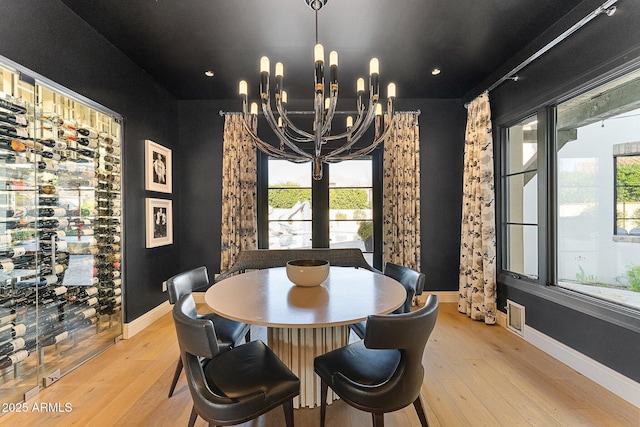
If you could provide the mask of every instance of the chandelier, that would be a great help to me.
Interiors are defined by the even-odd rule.
[[[314,111],[288,112],[287,107],[288,94],[284,89],[284,65],[279,62],[275,64],[274,104],[277,114],[273,110],[270,86],[270,59],[265,56],[260,59],[260,102],[263,114],[270,127],[280,142],[279,147],[264,141],[257,135],[258,104],[254,102],[249,107],[247,82],[243,80],[239,84],[239,94],[242,100],[243,110],[241,115],[244,128],[261,151],[273,157],[299,163],[312,161],[313,179],[318,180],[322,179],[322,164],[350,160],[368,154],[385,139],[391,128],[389,124],[393,115],[393,105],[396,95],[396,87],[394,83],[389,84],[387,90],[387,110],[383,113],[379,90],[379,60],[373,57],[370,62],[368,93],[368,102],[365,101],[365,79],[358,78],[356,84],[356,101],[355,120],[352,115],[346,117],[344,131],[332,134],[332,122],[336,113],[338,97],[338,55],[335,50],[329,53],[329,88],[327,97],[325,89],[325,58],[323,46],[318,43],[318,11],[329,0],[304,0],[316,13],[316,44],[314,48]],[[313,115],[313,127],[311,131],[300,129],[288,115],[307,114]],[[356,144],[375,121],[374,138],[365,147],[354,148]]]

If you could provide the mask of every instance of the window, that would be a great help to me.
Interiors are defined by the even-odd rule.
[[[623,78],[597,88],[557,106],[556,169],[557,193],[557,231],[556,252],[557,284],[562,287],[640,309],[640,246],[632,236],[640,227],[640,199],[638,195],[640,171],[640,154],[627,151],[638,146],[640,123],[640,72],[635,72]]]
[[[373,159],[369,158],[345,161],[324,166],[324,180],[313,182],[311,174],[311,167],[309,163],[296,164],[288,161],[269,158],[267,162],[268,174],[267,196],[268,202],[268,233],[260,232],[262,236],[267,235],[268,244],[261,242],[261,246],[273,249],[324,247],[337,248],[352,247],[361,248],[368,262],[373,265],[374,240]],[[266,222],[258,220],[261,225]]]
[[[538,145],[537,130],[537,116],[532,116],[508,128],[504,147],[505,159],[502,175],[502,182],[504,205],[503,220],[503,232],[505,243],[503,247],[502,262],[503,268],[510,272],[533,278],[538,278],[538,225],[537,210],[538,194],[537,149]]]
[[[311,209],[312,193],[312,178],[309,163],[296,164],[285,160],[269,159],[268,166],[268,237],[268,249],[293,248],[312,248],[312,213]]]

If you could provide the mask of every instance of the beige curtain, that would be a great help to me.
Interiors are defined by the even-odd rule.
[[[480,320],[493,325],[496,321],[496,268],[495,209],[493,155],[490,108],[488,94],[484,93],[468,105],[468,115],[465,139],[461,241],[459,294],[458,308],[461,313],[465,313],[474,320]]]
[[[220,271],[225,273],[233,263],[240,250],[257,248],[256,180],[256,149],[251,139],[243,127],[240,114],[228,114],[225,116],[222,181],[222,226]]]
[[[392,129],[390,135],[384,140],[383,197],[383,262],[391,262],[419,270],[421,254],[420,245],[420,162],[418,113],[401,113],[396,115],[391,123]]]

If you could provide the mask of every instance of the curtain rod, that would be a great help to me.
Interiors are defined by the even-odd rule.
[[[531,63],[574,33],[596,17],[604,13],[608,16],[612,16],[616,10],[615,4],[618,0],[606,0],[603,4],[590,13],[536,52],[491,85],[484,92],[489,92],[508,80],[518,81],[518,76],[515,74]],[[465,108],[468,108],[469,103],[465,103]]]
[[[313,115],[316,113],[313,111],[287,111],[287,114],[294,115]],[[356,111],[336,111],[334,115],[349,115],[347,114],[356,115],[359,113]],[[415,114],[419,116],[421,114],[421,110],[416,110],[412,111],[398,111],[393,114],[407,113],[411,113]],[[231,115],[236,114],[243,114],[240,112],[226,112],[222,110],[219,110],[219,115],[222,116],[229,114]],[[263,113],[259,111],[258,115],[263,115]],[[274,113],[275,116],[278,116],[278,113]]]

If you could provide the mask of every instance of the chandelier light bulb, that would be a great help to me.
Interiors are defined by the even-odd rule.
[[[324,47],[320,44],[316,44],[314,48],[314,58],[315,62],[324,62]]]
[[[248,92],[247,82],[243,80],[242,79],[239,83],[239,95],[242,96],[247,96]]]
[[[285,104],[288,102],[288,95],[286,91],[282,91],[281,97],[281,101],[284,105]]]
[[[330,62],[330,66],[338,66],[338,53],[335,51],[331,51],[329,56]]]
[[[375,75],[379,74],[379,62],[377,58],[372,58],[370,61],[370,73],[371,75]]]
[[[379,103],[378,102],[375,106],[375,115],[377,116],[381,116],[382,114],[382,105]]]
[[[365,88],[365,80],[362,78],[358,78],[356,84],[356,89],[358,93],[363,92],[364,92]]]
[[[330,105],[330,98],[325,98],[324,105],[325,110],[328,110]]]
[[[250,114],[253,115],[257,115],[258,113],[258,105],[256,102],[252,102],[250,106]]]
[[[353,126],[353,117],[351,116],[347,116],[346,119],[346,127],[347,129],[351,129]]]
[[[281,128],[283,127],[283,124],[282,117],[278,117],[278,127]]]
[[[260,72],[269,74],[270,66],[270,62],[268,57],[264,56],[260,58]]]
[[[387,97],[390,98],[395,98],[396,96],[396,87],[395,83],[389,83],[387,89]]]
[[[283,77],[283,65],[281,62],[277,62],[275,65],[275,73],[276,77],[281,76],[279,77]]]

